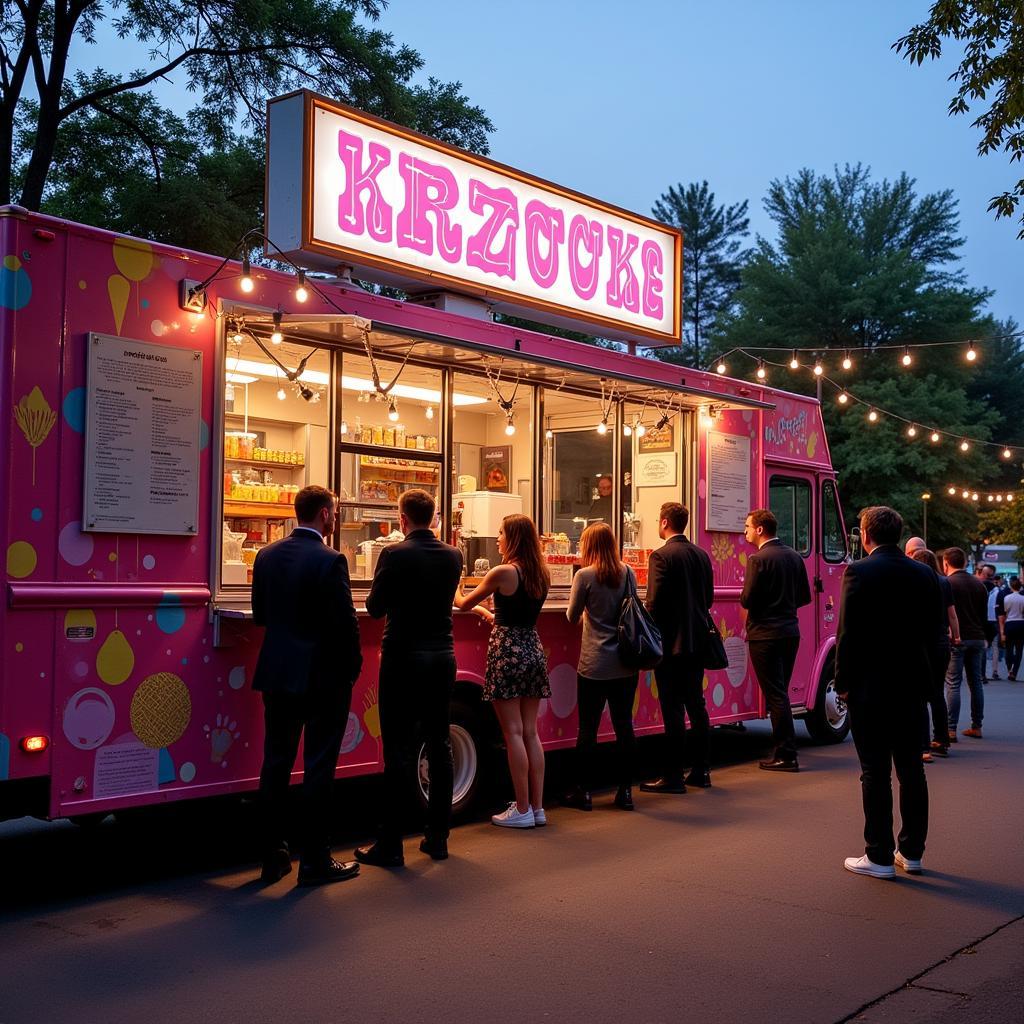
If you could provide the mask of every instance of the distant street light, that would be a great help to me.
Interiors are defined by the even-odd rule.
[[[926,549],[928,544],[927,537],[927,513],[928,503],[931,499],[931,495],[930,492],[926,492],[921,495],[923,510],[923,538]]]

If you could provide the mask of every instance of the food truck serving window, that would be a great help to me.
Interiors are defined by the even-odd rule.
[[[802,479],[772,476],[769,487],[769,507],[778,520],[778,537],[783,543],[788,544],[804,556],[809,555],[811,550],[811,486],[809,481]]]

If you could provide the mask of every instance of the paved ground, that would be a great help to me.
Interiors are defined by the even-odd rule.
[[[607,791],[592,814],[553,809],[548,829],[510,835],[481,820],[455,830],[450,861],[435,865],[407,841],[408,868],[393,873],[365,868],[360,879],[322,890],[297,890],[288,882],[260,890],[247,854],[251,813],[222,807],[82,830],[21,822],[0,826],[1,898],[7,908],[0,921],[0,1024],[22,1020],[245,1022],[501,1020],[729,1022],[1024,1022],[1024,792],[1024,685],[990,684],[984,741],[961,740],[952,758],[928,767],[933,809],[925,876],[882,882],[844,872],[843,856],[862,853],[859,789],[852,745],[802,749],[806,771],[797,776],[767,776],[752,763],[767,734],[760,724],[744,734],[716,732],[714,789],[678,797],[642,797],[636,814],[614,811]],[[372,817],[376,783],[364,781],[344,790],[345,851],[365,837]]]

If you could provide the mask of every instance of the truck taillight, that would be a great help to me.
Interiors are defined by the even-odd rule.
[[[40,753],[46,750],[49,745],[49,738],[44,735],[24,736],[20,741],[20,746],[23,751],[27,753]]]

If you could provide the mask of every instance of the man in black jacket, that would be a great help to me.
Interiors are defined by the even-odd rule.
[[[865,826],[865,855],[845,859],[845,869],[881,879],[895,876],[894,862],[909,873],[920,873],[928,825],[928,793],[921,753],[921,722],[946,611],[936,575],[927,565],[905,557],[897,545],[902,529],[902,517],[890,507],[871,507],[860,513],[861,537],[867,557],[848,566],[844,573],[837,635],[836,688],[848,705],[853,736],[860,762]],[[893,766],[899,779],[902,826],[897,847],[893,838],[893,799],[891,777]]]
[[[266,627],[252,687],[263,694],[265,714],[265,744],[259,791],[264,808],[264,882],[275,882],[291,870],[290,853],[285,839],[285,806],[291,772],[304,729],[304,819],[298,885],[313,885],[344,880],[358,874],[358,863],[336,863],[330,854],[328,824],[333,779],[350,707],[352,688],[363,663],[346,558],[324,542],[335,529],[336,499],[325,487],[308,486],[297,493],[294,504],[298,525],[289,536],[260,550],[253,568],[252,602],[254,623]]]
[[[683,536],[689,517],[688,510],[678,502],[661,505],[659,516],[659,535],[666,543],[650,555],[645,604],[662,634],[664,658],[655,671],[666,736],[665,768],[661,779],[640,785],[643,792],[685,794],[687,784],[703,788],[710,788],[710,726],[702,686],[708,633],[709,609],[714,600],[713,573],[709,555]],[[683,772],[688,747],[691,753],[691,771],[684,781]],[[687,714],[690,720],[691,739],[687,743],[685,721]]]
[[[806,570],[801,555],[777,538],[778,525],[775,515],[767,509],[756,509],[746,517],[744,535],[747,542],[758,546],[758,551],[748,558],[740,603],[746,614],[746,631],[751,663],[765,697],[772,725],[774,752],[770,758],[759,762],[761,770],[795,772],[799,770],[789,689],[798,651],[800,638],[797,609],[810,603],[811,597]]]
[[[453,765],[450,738],[450,708],[456,673],[452,626],[453,599],[461,578],[463,561],[461,551],[438,540],[430,529],[436,509],[433,497],[421,488],[404,491],[399,500],[400,524],[406,540],[388,547],[380,554],[365,608],[373,618],[387,617],[381,648],[379,703],[384,759],[384,815],[376,843],[355,850],[359,862],[392,868],[404,864],[400,812],[417,769],[417,724],[425,743],[430,772],[426,833],[419,848],[436,860],[446,859],[453,791]]]

